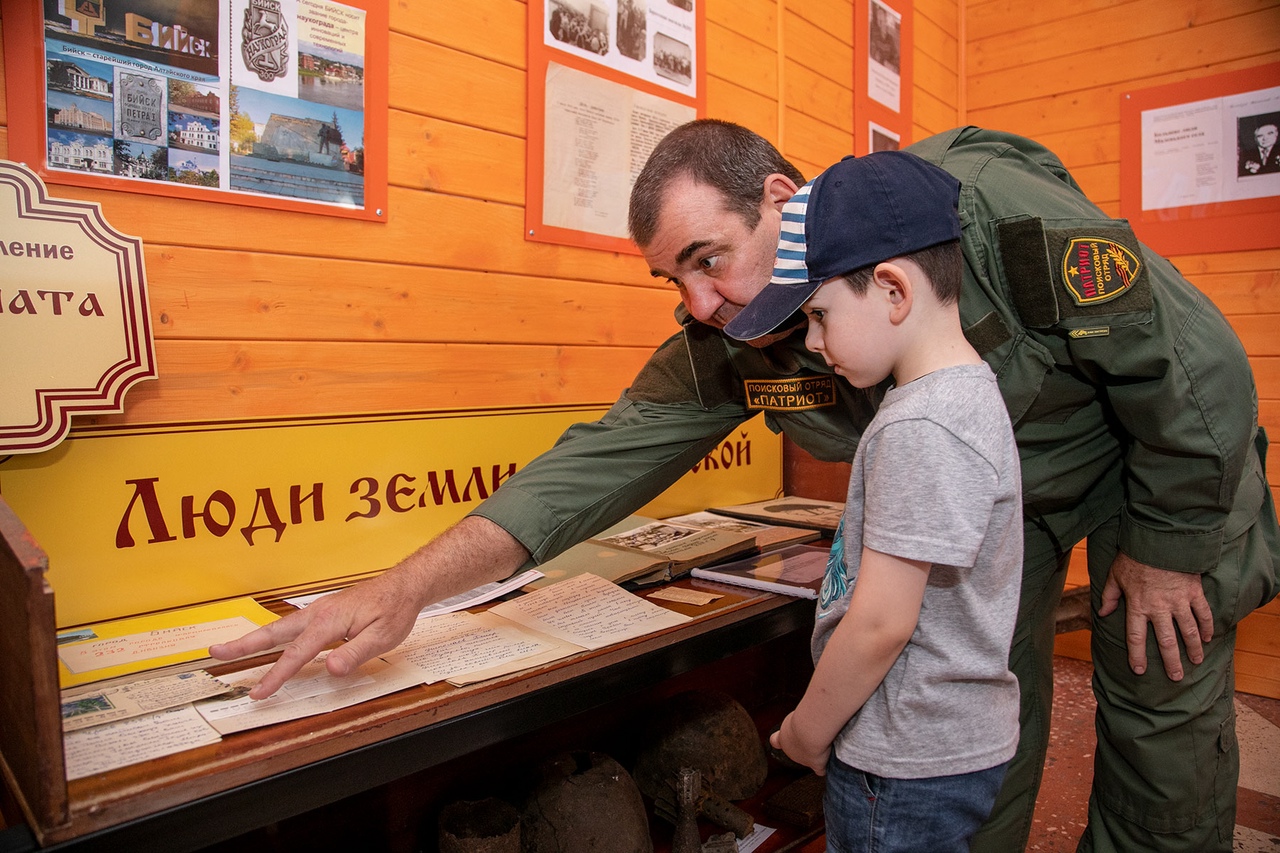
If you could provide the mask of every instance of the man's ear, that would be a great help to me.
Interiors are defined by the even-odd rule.
[[[894,262],[882,262],[873,270],[872,286],[888,302],[890,322],[896,325],[904,321],[911,311],[914,295],[914,282],[904,267]]]
[[[783,205],[795,195],[799,188],[789,177],[780,173],[773,173],[766,177],[764,182],[762,203],[773,206],[780,211]]]

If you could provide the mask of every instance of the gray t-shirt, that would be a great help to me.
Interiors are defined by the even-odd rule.
[[[864,546],[885,554],[932,563],[917,626],[910,640],[878,688],[837,737],[834,750],[842,762],[864,771],[889,778],[923,778],[972,772],[997,766],[1013,756],[1018,739],[1019,692],[1016,678],[1008,667],[1008,654],[1019,601],[1023,544],[1019,460],[1007,411],[988,365],[946,367],[889,392],[857,447],[841,531],[836,537],[819,601],[812,648],[815,662],[848,607]]]

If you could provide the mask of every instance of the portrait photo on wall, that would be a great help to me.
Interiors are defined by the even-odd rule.
[[[1258,115],[1244,116],[1237,118],[1238,176],[1242,178],[1280,172],[1280,145],[1276,145],[1280,134],[1280,112],[1270,112]]]

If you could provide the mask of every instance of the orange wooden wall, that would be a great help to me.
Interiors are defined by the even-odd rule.
[[[670,334],[676,296],[633,256],[523,241],[526,4],[517,0],[390,3],[389,222],[380,224],[56,186],[55,195],[99,200],[111,224],[144,239],[160,378],[131,390],[126,413],[103,422],[131,424],[296,415],[612,402],[656,343]],[[1119,213],[1119,100],[1121,92],[1280,60],[1280,6],[1264,0],[1081,0],[1065,5],[1022,0],[915,0],[914,138],[968,122],[1033,135],[1057,151],[1087,191],[1109,212]],[[808,176],[852,150],[853,0],[706,0],[708,114],[746,124],[774,141]],[[1280,252],[1276,250],[1174,257],[1175,261],[1228,315],[1250,353],[1261,393],[1263,423],[1280,436]],[[1241,688],[1280,697],[1280,605],[1274,604],[1242,625],[1238,661]],[[0,99],[0,157],[7,153],[7,109]],[[1280,480],[1280,450],[1269,465],[1273,482]]]

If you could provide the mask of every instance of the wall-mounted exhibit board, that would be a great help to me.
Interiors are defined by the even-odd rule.
[[[860,155],[883,150],[898,150],[912,143],[914,83],[914,6],[912,0],[857,0],[854,4],[854,112],[856,119],[854,127],[855,153]]]
[[[534,0],[528,3],[528,120],[526,192],[526,240],[636,253],[627,231],[627,205],[633,183],[657,142],[676,126],[706,114],[705,10],[703,0],[668,0],[649,4],[633,0]]]
[[[1124,93],[1121,103],[1121,211],[1145,242],[1164,254],[1272,249],[1280,245],[1280,62]]]
[[[571,424],[600,417],[603,408],[558,408],[242,422],[134,430],[80,429],[51,452],[0,460],[0,493],[48,554],[59,628],[224,598],[336,586],[388,568],[464,515],[555,440]],[[642,512],[662,516],[773,497],[781,491],[781,441],[757,417],[736,430],[685,477]]]
[[[381,221],[387,214],[387,4],[362,0],[221,0],[197,3],[162,0],[107,2],[100,0],[6,0],[3,4],[6,71],[10,114],[10,158],[29,163],[47,182]]]

